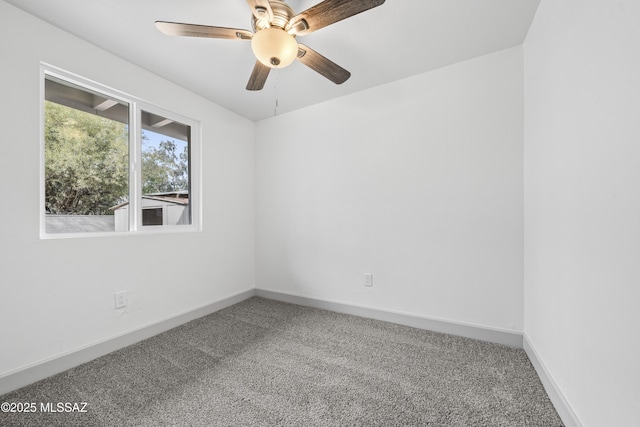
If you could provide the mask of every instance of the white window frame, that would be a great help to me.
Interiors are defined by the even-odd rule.
[[[201,192],[201,129],[200,122],[173,112],[134,96],[77,75],[46,63],[41,63],[40,72],[40,201],[40,239],[119,236],[189,232],[198,232],[202,230]],[[85,89],[128,104],[129,110],[129,231],[99,232],[47,233],[45,214],[45,128],[44,119],[45,79],[48,75]],[[147,112],[162,116],[190,127],[190,186],[189,201],[191,212],[191,224],[152,226],[142,226],[141,198],[142,194],[142,152],[142,141],[141,123],[143,110]]]

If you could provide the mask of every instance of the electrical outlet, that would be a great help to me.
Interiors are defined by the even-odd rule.
[[[368,287],[372,287],[373,285],[373,274],[371,273],[364,273],[364,285]]]
[[[121,291],[115,293],[115,308],[117,309],[126,307],[128,303],[128,296],[127,291]]]

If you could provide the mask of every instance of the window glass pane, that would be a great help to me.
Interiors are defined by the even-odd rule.
[[[57,79],[48,75],[45,81],[44,122],[45,204],[45,224],[47,233],[103,232],[129,229],[128,215],[118,219],[114,214],[118,206],[127,203],[129,191],[129,143],[128,128],[129,106],[125,103]]]
[[[142,111],[142,198],[141,203],[143,226],[152,225],[182,225],[191,224],[190,185],[190,127],[165,117]],[[151,212],[155,212],[155,218],[151,219]]]

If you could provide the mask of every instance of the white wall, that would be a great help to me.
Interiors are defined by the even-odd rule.
[[[640,308],[640,3],[636,0],[572,0],[562,1],[542,0],[525,45],[525,334],[583,426],[637,426],[640,419]]]
[[[28,15],[0,0],[0,59],[2,68],[0,114],[2,127],[0,159],[0,290],[0,377],[41,361],[167,318],[254,288],[254,124],[203,99]],[[41,102],[39,61],[43,61],[115,88],[201,122],[203,133],[203,232],[139,236],[45,240],[39,240],[39,111]],[[114,311],[114,292],[124,289],[130,291],[130,305],[123,311]]]
[[[523,331],[523,195],[522,160],[523,129],[522,50],[518,47],[492,54],[257,123],[256,159],[257,199],[257,288],[510,331]],[[373,272],[374,287],[364,288],[362,272]]]

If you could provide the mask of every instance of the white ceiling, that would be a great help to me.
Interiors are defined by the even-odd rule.
[[[294,62],[289,68],[272,70],[262,91],[251,92],[244,89],[256,61],[248,41],[165,36],[156,29],[154,22],[160,20],[237,28],[251,30],[251,10],[244,0],[4,0],[27,12],[207,98],[249,119],[256,121],[369,88],[439,68],[443,66],[521,44],[524,40],[540,0],[387,0],[383,5],[297,39],[353,73],[351,78],[341,85],[336,85],[300,63]],[[287,0],[297,14],[315,4],[320,0]]]

